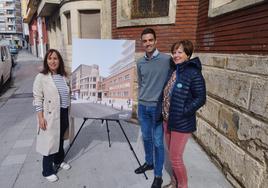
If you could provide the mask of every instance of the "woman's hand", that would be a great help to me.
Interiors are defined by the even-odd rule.
[[[47,124],[46,120],[42,117],[43,118],[39,119],[39,126],[42,130],[46,130]]]
[[[47,122],[44,117],[43,114],[43,112],[38,112],[38,120],[39,126],[42,130],[46,130],[47,126]]]

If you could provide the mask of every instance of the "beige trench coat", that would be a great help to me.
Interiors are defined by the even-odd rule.
[[[57,89],[52,77],[50,73],[46,75],[39,73],[36,77],[33,86],[33,94],[34,98],[33,105],[36,106],[42,106],[43,108],[44,117],[47,122],[47,128],[45,131],[39,128],[39,124],[37,122],[37,132],[36,151],[41,154],[45,156],[59,152],[60,132],[60,97]],[[67,84],[67,79],[65,79],[65,80]],[[69,131],[69,129],[66,130]]]

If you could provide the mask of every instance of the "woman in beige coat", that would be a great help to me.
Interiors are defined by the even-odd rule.
[[[37,151],[43,155],[43,169],[42,174],[48,181],[53,182],[59,180],[56,174],[58,168],[62,168],[66,170],[70,169],[70,165],[64,162],[64,150],[63,146],[64,140],[64,135],[68,129],[69,125],[69,121],[68,110],[70,102],[70,91],[66,77],[66,72],[65,72],[63,59],[58,51],[54,49],[51,49],[46,53],[43,64],[43,69],[36,77],[33,86],[34,105],[36,108],[38,123],[37,145],[36,146]]]

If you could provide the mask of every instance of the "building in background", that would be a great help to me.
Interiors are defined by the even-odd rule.
[[[24,21],[29,24],[30,41],[34,55],[40,48],[35,46],[43,44],[43,48],[55,48],[60,51],[67,66],[66,66],[68,73],[71,73],[72,49],[72,38],[108,39],[111,39],[111,1],[109,0],[86,1],[82,0],[75,1],[59,0],[52,1],[42,0],[29,0],[27,8],[27,15]],[[42,32],[43,37],[40,36],[38,23],[42,23],[43,27]],[[42,21],[37,21],[40,17]],[[48,35],[47,42],[45,39]],[[44,34],[46,30],[47,34]]]
[[[27,49],[29,50],[30,48],[28,47],[29,39],[29,27],[27,23],[22,22],[22,27],[23,33],[22,31],[23,35],[23,40],[22,47]],[[21,0],[21,16],[23,20],[26,18],[27,12],[27,5],[29,1],[30,0]]]
[[[42,2],[38,0],[29,0],[27,4],[26,13],[26,15],[23,20],[25,24],[26,23],[27,23],[29,31],[29,47],[31,52],[36,56],[42,58],[44,58],[44,56],[49,47],[48,40],[47,24],[47,20],[43,17],[42,16],[38,16],[37,11],[38,11],[38,7]],[[27,34],[27,28],[26,30],[25,28],[26,32]]]
[[[10,41],[10,43],[15,45],[20,48],[23,44],[22,43],[22,26],[21,7],[20,0],[0,0],[0,34],[1,38],[4,38]]]

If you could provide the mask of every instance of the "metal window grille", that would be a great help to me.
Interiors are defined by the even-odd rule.
[[[143,18],[148,18],[163,17],[168,16],[169,12],[169,0],[133,0],[132,3],[131,13],[131,17],[132,19]]]

